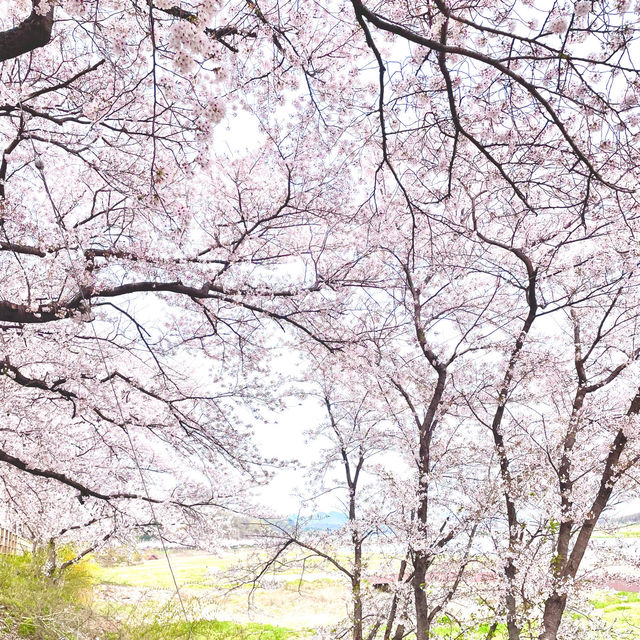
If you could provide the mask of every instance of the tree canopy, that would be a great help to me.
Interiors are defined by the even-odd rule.
[[[403,536],[417,638],[427,638],[434,615],[451,601],[446,589],[435,606],[426,586],[438,553],[463,557],[452,577],[453,594],[461,582],[474,538],[491,539],[493,570],[499,579],[494,602],[495,619],[506,620],[510,640],[537,634],[541,640],[558,639],[568,601],[595,527],[612,500],[633,494],[640,456],[638,356],[638,179],[640,175],[640,83],[636,65],[640,26],[638,8],[623,0],[548,2],[431,1],[333,2],[116,0],[0,2],[0,269],[0,389],[4,418],[0,433],[0,489],[14,517],[50,539],[81,528],[100,541],[115,531],[160,524],[166,536],[201,538],[217,509],[236,508],[242,489],[267,479],[270,466],[250,438],[264,411],[277,410],[282,382],[274,368],[283,349],[304,358],[303,386],[322,396],[333,444],[326,466],[341,460],[354,497],[353,452],[392,449],[414,475],[401,482],[380,474],[396,505],[383,529]],[[371,526],[373,502],[361,527],[353,504],[351,542]],[[346,441],[342,423],[355,425]]]

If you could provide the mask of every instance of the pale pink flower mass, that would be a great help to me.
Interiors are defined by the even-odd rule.
[[[0,398],[0,500],[13,524],[37,530],[37,544],[73,541],[81,549],[135,537],[153,521],[175,542],[214,549],[237,514],[263,524],[260,557],[278,565],[281,552],[309,553],[330,565],[348,594],[341,633],[355,640],[434,636],[445,617],[473,635],[481,625],[520,640],[599,637],[596,616],[572,614],[586,600],[585,561],[597,577],[613,553],[596,534],[616,505],[634,498],[640,478],[639,398],[640,264],[638,21],[626,2],[454,2],[399,0],[342,3],[86,0],[0,2]],[[306,504],[326,505],[342,514],[332,530],[287,518]],[[281,478],[293,476],[302,496],[282,504]],[[381,575],[367,576],[367,553],[380,557]]]

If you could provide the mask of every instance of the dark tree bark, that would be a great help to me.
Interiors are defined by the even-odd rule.
[[[436,412],[441,402],[445,389],[447,374],[446,365],[439,364],[434,356],[426,356],[435,363],[434,367],[438,374],[438,379],[427,411],[419,432],[419,481],[420,497],[417,513],[418,521],[424,532],[427,527],[429,507],[429,494],[428,479],[431,468],[431,442],[434,429],[436,425]],[[414,575],[413,580],[413,586],[416,616],[416,640],[427,640],[430,633],[430,624],[429,607],[425,590],[426,576],[433,559],[430,552],[419,549],[414,551],[413,558]],[[417,337],[422,344],[426,344],[424,337],[419,328]]]
[[[625,470],[618,467],[627,442],[627,437],[621,428],[611,443],[600,482],[599,490],[595,496],[587,519],[580,525],[570,518],[565,518],[560,524],[555,554],[550,569],[554,574],[555,582],[554,589],[545,602],[543,617],[543,629],[540,635],[540,640],[556,640],[558,632],[567,605],[567,594],[563,584],[575,578],[599,518],[606,507],[615,485]],[[574,399],[569,429],[565,437],[562,457],[558,469],[558,474],[562,511],[569,514],[574,507],[572,495],[574,484],[572,477],[572,462],[571,455],[575,447],[580,423],[579,416],[588,395],[605,386],[616,378],[624,370],[624,366],[617,367],[609,375],[598,382],[589,383],[586,367],[587,355],[583,356],[582,341],[579,320],[574,313],[575,368],[579,383]],[[630,404],[627,415],[631,417],[640,413],[640,391],[638,391]],[[585,353],[590,354],[600,338],[599,334]],[[575,541],[571,549],[571,542],[575,535]],[[610,311],[615,303],[614,298]]]
[[[54,9],[52,5],[47,12],[41,15],[37,10],[41,0],[32,0],[33,9],[30,15],[17,26],[13,28],[0,33],[0,62],[12,59],[48,44],[51,39],[54,13]]]
[[[628,439],[621,429],[616,435],[608,454],[599,489],[590,511],[590,517],[584,522],[579,531],[575,544],[562,573],[561,578],[566,579],[574,579],[579,567],[599,518],[606,506],[616,483],[621,475],[617,468]],[[566,608],[567,596],[564,592],[554,591],[546,601],[543,616],[543,629],[539,640],[556,640],[559,628]],[[628,415],[637,415],[640,411],[640,391],[631,403]]]

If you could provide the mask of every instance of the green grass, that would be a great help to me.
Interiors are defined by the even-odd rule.
[[[624,527],[616,531],[616,535],[620,537],[627,538],[640,538],[640,525],[636,524],[635,525]]]
[[[462,629],[458,623],[447,616],[444,616],[439,619],[437,624],[432,629],[432,633],[438,638],[446,639],[483,640],[486,638],[490,630],[490,624],[486,623],[480,624],[476,626],[470,626]],[[494,640],[504,640],[507,636],[507,631],[506,624],[498,624],[492,636]],[[415,640],[415,633],[413,637]]]
[[[606,609],[611,606],[617,606],[623,603],[627,604],[636,603],[640,606],[640,594],[633,592],[601,592],[596,599],[591,600],[591,604],[597,609]]]
[[[302,634],[293,630],[265,624],[251,623],[243,625],[225,621],[197,620],[188,624],[184,622],[162,623],[154,623],[137,628],[131,637],[137,640],[186,640],[190,637],[194,640],[285,640],[298,637]]]
[[[94,580],[89,564],[84,562],[78,563],[60,575],[53,577],[46,576],[43,571],[45,558],[39,555],[26,554],[22,556],[0,556],[0,626],[11,636],[41,640],[57,640],[62,637],[74,638],[78,634],[90,627],[93,621],[88,608],[88,603]]]
[[[599,592],[596,597],[590,600],[590,604],[596,609],[597,613],[602,619],[618,628],[627,627],[631,626],[640,628],[640,594],[633,592]]]
[[[17,640],[50,640],[86,638],[88,633],[97,640],[186,640],[190,637],[194,640],[288,640],[309,634],[303,629],[295,630],[270,624],[250,623],[246,624],[208,619],[198,608],[197,600],[186,598],[187,616],[194,621],[189,624],[185,622],[182,608],[174,597],[164,602],[145,597],[136,602],[106,601],[94,597],[95,587],[101,583],[108,584],[110,580],[122,585],[148,586],[153,588],[172,587],[172,581],[165,561],[149,561],[141,565],[102,568],[94,562],[84,561],[52,579],[44,574],[44,557],[20,556],[0,556],[0,633]],[[208,580],[208,570],[221,568],[230,560],[207,556],[185,556],[174,557],[174,569],[179,580],[196,583]]]
[[[265,575],[266,584],[252,592],[250,584],[239,584],[240,577],[233,569],[245,568],[259,559],[259,551],[243,549],[219,556],[170,551],[171,563],[183,598],[190,609],[188,618],[195,620],[228,620],[238,624],[259,623],[295,630],[304,634],[308,628],[336,624],[344,618],[349,599],[348,585],[344,578],[324,562],[306,562],[303,578],[300,582],[300,564],[285,571],[279,571],[277,576]],[[182,619],[178,611],[171,615],[161,613],[162,608],[174,598],[174,584],[165,558],[156,552],[158,559],[146,560],[136,564],[122,564],[104,567],[96,565],[96,575],[99,583],[94,608],[102,615],[139,629],[150,623],[156,614],[162,615],[167,624]]]
[[[196,555],[180,553],[170,553],[170,559],[172,568],[179,586],[191,589],[224,589],[233,586],[221,575],[247,562],[247,553],[240,551],[219,556],[206,554]],[[122,564],[115,566],[104,566],[96,565],[96,575],[99,583],[153,589],[174,589],[174,584],[165,556],[155,560],[148,560],[135,564]],[[333,574],[338,572],[324,561],[311,559],[306,561],[305,571],[308,575],[317,572]],[[278,571],[279,577],[292,576],[290,583],[297,585],[299,581],[294,578],[300,575],[300,566],[292,566],[291,568]],[[375,574],[382,571],[381,567],[375,566],[368,571]],[[376,558],[372,562],[376,565]],[[312,581],[321,579],[316,577]]]

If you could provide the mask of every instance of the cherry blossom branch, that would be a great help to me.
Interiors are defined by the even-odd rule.
[[[38,9],[40,5],[40,0],[32,0],[32,10],[29,16],[14,28],[0,32],[0,62],[12,59],[48,44],[51,39],[54,14],[54,3],[49,1],[46,13],[41,13]]]
[[[67,476],[65,474],[52,470],[44,469],[28,464],[19,458],[8,453],[0,448],[0,461],[32,476],[49,480],[53,480],[61,484],[77,490],[82,497],[90,497],[107,502],[124,499],[129,500],[140,500],[157,504],[164,504],[163,500],[151,498],[143,495],[127,492],[103,493]]]
[[[571,149],[579,160],[598,181],[614,190],[629,191],[606,180],[580,148],[551,104],[543,95],[537,86],[520,75],[509,66],[485,54],[460,46],[452,46],[421,36],[410,29],[392,21],[370,10],[359,0],[351,0],[354,6],[359,14],[366,18],[369,22],[378,28],[430,49],[438,53],[460,55],[477,61],[492,67],[513,80],[527,91],[542,107],[547,113]]]

